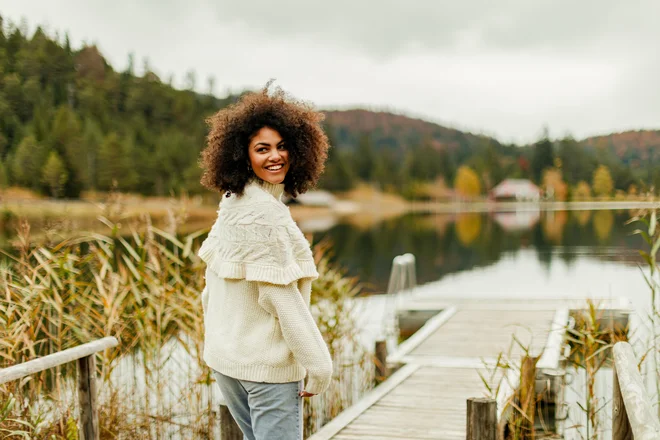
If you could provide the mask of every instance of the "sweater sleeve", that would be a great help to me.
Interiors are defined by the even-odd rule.
[[[332,374],[332,362],[329,351],[315,322],[311,313],[297,287],[297,281],[284,286],[266,283],[259,283],[259,304],[267,311],[278,319],[284,339],[298,362],[307,370],[308,378],[305,390],[313,394],[320,394],[328,388]]]

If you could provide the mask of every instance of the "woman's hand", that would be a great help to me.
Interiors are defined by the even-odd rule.
[[[305,397],[311,397],[316,395],[307,392],[303,390],[304,391],[299,392],[299,396],[304,398]]]

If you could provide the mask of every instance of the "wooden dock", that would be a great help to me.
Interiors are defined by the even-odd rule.
[[[366,439],[402,440],[429,439],[464,440],[466,436],[466,402],[468,398],[484,397],[488,393],[482,377],[487,377],[499,354],[509,352],[510,359],[520,359],[525,347],[531,355],[542,355],[537,365],[538,371],[555,371],[559,368],[565,330],[569,320],[569,309],[576,307],[575,301],[547,300],[532,301],[458,300],[441,303],[425,301],[410,301],[403,307],[412,310],[441,310],[388,357],[388,363],[402,365],[392,376],[313,435],[310,440],[346,439]],[[500,412],[517,383],[510,371],[496,397]],[[493,380],[498,383],[500,377],[495,376]],[[513,342],[513,334],[519,343]]]

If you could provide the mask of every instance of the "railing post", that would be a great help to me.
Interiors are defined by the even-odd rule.
[[[478,398],[471,398],[467,400],[467,419],[466,440],[496,440],[497,428],[497,404],[494,399]]]
[[[387,344],[385,340],[380,340],[375,342],[375,381],[376,385],[382,383],[389,375],[389,370],[387,364],[387,359],[388,353]]]
[[[82,440],[99,440],[99,434],[98,417],[96,380],[95,359],[95,355],[93,354],[78,359],[78,388],[80,411],[80,420],[81,428],[80,432]]]
[[[225,404],[220,404],[220,429],[221,431],[220,440],[243,440],[243,434],[236,422],[232,416],[228,408]]]
[[[615,363],[613,370],[613,387],[612,410],[612,440],[633,440],[633,435],[632,428],[629,421],[623,398],[618,380],[616,364]]]
[[[636,440],[656,440],[660,438],[660,422],[651,400],[646,391],[644,382],[639,372],[635,355],[630,344],[626,342],[617,342],[613,348],[613,353],[616,375],[614,379],[613,432],[613,439],[617,440],[634,438]]]

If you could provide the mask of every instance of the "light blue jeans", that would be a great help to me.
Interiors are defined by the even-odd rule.
[[[303,402],[298,393],[303,390],[303,381],[284,383],[262,383],[235,379],[214,371],[212,371],[230,412],[243,433],[245,440],[303,440]]]

